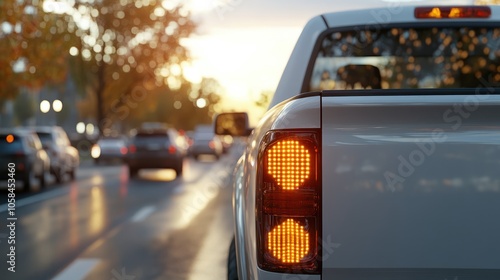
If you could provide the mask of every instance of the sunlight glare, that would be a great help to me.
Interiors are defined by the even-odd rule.
[[[179,4],[178,1],[165,0],[163,1],[162,2],[162,7],[166,9],[168,11],[173,11],[178,5]]]
[[[207,103],[205,99],[204,98],[200,98],[196,100],[196,106],[201,109],[205,107],[206,107]]]
[[[190,63],[184,62],[181,64],[182,68],[182,72],[185,79],[190,82],[196,84],[200,83],[202,81],[202,77],[198,68]]]
[[[71,12],[72,8],[71,2],[62,2],[50,0],[45,0],[42,5],[43,12],[50,13],[62,14]]]
[[[207,12],[213,10],[215,5],[214,6],[215,1],[199,0],[189,0],[188,4],[186,6],[188,9],[194,13],[200,13]]]

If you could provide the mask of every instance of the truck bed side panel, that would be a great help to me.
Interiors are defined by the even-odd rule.
[[[366,279],[349,273],[383,269],[380,279],[430,279],[430,275],[445,275],[450,279],[460,274],[450,275],[459,270],[471,269],[472,279],[490,279],[473,271],[494,273],[499,277],[500,267],[500,168],[500,97],[496,95],[477,96],[473,95],[451,96],[389,96],[323,97],[322,102],[323,234],[323,279],[351,279]]]

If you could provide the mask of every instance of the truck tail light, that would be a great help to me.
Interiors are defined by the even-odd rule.
[[[415,18],[424,19],[435,19],[458,18],[489,18],[491,15],[491,8],[486,6],[460,6],[456,7],[448,6],[442,6],[440,7],[419,7],[415,8],[414,12]]]
[[[320,260],[321,206],[320,194],[321,190],[320,157],[319,149],[320,145],[320,130],[280,130],[278,131],[270,131],[264,138],[260,147],[258,162],[256,200],[257,215],[256,219],[257,239],[257,256],[259,268],[270,271],[293,273],[320,273]]]

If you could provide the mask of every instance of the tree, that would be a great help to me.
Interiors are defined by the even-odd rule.
[[[21,87],[38,89],[47,83],[60,83],[66,78],[67,68],[66,59],[68,55],[67,50],[74,36],[66,32],[65,25],[68,19],[67,15],[54,13],[46,13],[42,5],[34,5],[35,1],[11,0],[1,0],[0,5],[0,23],[2,27],[0,34],[0,79],[0,107],[5,100],[15,98]]]
[[[273,92],[268,90],[269,91],[262,91],[259,96],[259,99],[254,102],[255,106],[259,107],[260,108],[266,109],[269,105],[271,101],[271,98],[273,94]]]
[[[77,106],[84,117],[98,121],[99,130],[101,134],[115,122],[135,123],[152,118],[162,118],[171,122],[176,119],[177,125],[184,126],[184,121],[175,116],[193,106],[190,117],[206,114],[192,119],[210,121],[210,115],[219,99],[214,79],[204,79],[200,85],[193,85],[184,80],[182,73],[183,65],[189,58],[187,50],[181,44],[182,39],[188,37],[195,30],[195,24],[191,21],[189,13],[182,5],[176,5],[169,1],[147,0],[106,0],[38,1],[7,0],[0,2],[0,20],[3,33],[0,33],[0,46],[5,51],[0,53],[0,107],[3,100],[15,98],[20,88],[25,87],[35,89],[45,86],[56,86],[68,78],[73,80],[85,100]],[[207,107],[200,108],[193,103],[202,98]],[[192,92],[197,92],[196,100],[192,100]]]
[[[27,125],[27,121],[35,116],[36,108],[35,101],[29,93],[25,92],[22,92],[16,96],[14,103],[14,112],[17,124],[22,125]]]
[[[222,88],[220,84],[213,78],[202,78],[201,82],[194,84],[182,79],[178,88],[173,89],[164,84],[164,85],[154,88],[146,92],[144,88],[138,87],[128,96],[129,98],[121,102],[115,102],[111,104],[111,111],[114,112],[113,117],[113,122],[120,123],[120,128],[125,132],[130,129],[138,127],[144,122],[161,122],[166,123],[178,129],[191,130],[198,124],[202,123],[207,124],[211,123],[217,104],[220,100],[220,95]],[[85,117],[92,117],[95,113],[95,99],[93,94],[89,94],[87,99],[83,100],[78,106],[81,113],[85,114]]]
[[[81,0],[76,3],[71,13],[73,25],[77,27],[75,33],[81,40],[70,49],[70,53],[76,57],[72,69],[81,73],[88,90],[95,94],[98,126],[101,133],[106,129],[110,127],[119,114],[123,114],[123,108],[132,109],[133,105],[127,105],[133,98],[143,99],[152,92],[163,87],[167,84],[169,88],[175,89],[179,86],[182,73],[180,63],[188,59],[188,52],[180,43],[182,39],[187,37],[194,31],[195,25],[190,19],[188,11],[181,6],[171,6],[168,1],[145,0],[141,1],[129,0],[113,0],[87,1]]]

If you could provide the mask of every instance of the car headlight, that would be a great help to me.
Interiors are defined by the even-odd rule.
[[[96,159],[97,158],[100,156],[101,152],[101,150],[99,146],[97,145],[93,145],[95,146],[92,146],[91,150],[91,154],[92,158]]]

